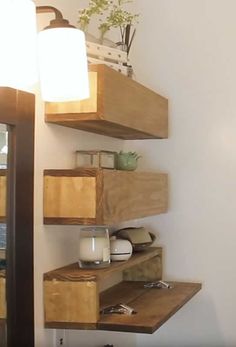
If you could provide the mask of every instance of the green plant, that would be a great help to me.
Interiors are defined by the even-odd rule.
[[[84,9],[79,10],[79,16],[78,23],[81,30],[86,31],[88,27],[92,16],[97,15],[102,15],[103,13],[103,11],[105,11],[109,8],[110,2],[109,0],[90,0],[89,5],[89,7]]]
[[[98,27],[100,34],[101,41],[103,41],[105,34],[112,28],[119,29],[121,38],[117,45],[122,47],[123,50],[127,51],[128,55],[135,33],[135,29],[132,35],[130,35],[131,31],[131,27],[137,22],[139,15],[137,14],[133,14],[130,12],[123,9],[123,6],[127,4],[132,2],[132,0],[118,0],[114,1],[104,0],[90,0],[88,8],[79,11],[79,18],[78,22],[79,26],[83,31],[87,31],[91,18],[95,15],[99,16],[99,21],[100,23]]]

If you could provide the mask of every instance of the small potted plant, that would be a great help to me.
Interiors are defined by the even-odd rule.
[[[120,151],[117,155],[117,165],[116,165],[118,170],[123,170],[132,171],[136,169],[137,168],[138,160],[141,156],[139,155],[135,152],[126,152]]]

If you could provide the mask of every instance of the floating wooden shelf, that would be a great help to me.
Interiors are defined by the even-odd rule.
[[[0,222],[4,222],[6,219],[6,170],[4,169],[0,169]]]
[[[44,290],[45,318],[46,326],[51,328],[54,323],[62,323],[66,325],[72,323],[78,324],[78,327],[85,328],[89,327],[94,329],[99,319],[100,303],[100,290],[103,280],[118,272],[123,272],[123,280],[149,280],[160,279],[162,275],[162,268],[161,261],[162,252],[161,248],[151,248],[146,251],[134,254],[129,261],[121,262],[112,262],[108,268],[92,270],[84,269],[80,269],[78,264],[73,264],[57,270],[44,274]]]
[[[168,134],[168,100],[133,80],[110,68],[105,65],[90,65],[90,70],[89,74],[90,82],[90,98],[85,100],[76,102],[50,103],[46,103],[46,122],[48,122],[60,125],[123,139],[144,139],[167,138]]]
[[[130,316],[118,315],[108,315],[102,314],[97,324],[97,329],[102,330],[122,331],[127,332],[145,333],[152,334],[182,307],[186,303],[201,289],[201,284],[197,283],[188,283],[170,282],[174,288],[170,289],[158,289],[154,288],[150,289],[144,289],[143,284],[146,282],[123,282],[104,292],[101,296],[101,306],[103,307],[121,302],[124,302],[133,308],[138,313]]]
[[[77,263],[44,274],[45,328],[78,329],[91,329],[147,333],[153,333],[201,289],[201,283],[172,283],[173,289],[144,288],[145,282],[162,279],[162,248],[150,248],[143,252],[133,254],[130,260],[123,262],[113,262],[108,268],[93,270],[80,269]],[[168,203],[167,192],[167,175],[160,173],[149,173],[94,169],[80,169],[76,170],[44,170],[44,224],[76,224],[109,225],[166,212]],[[92,65],[89,74],[91,95],[89,99],[77,102],[57,103],[46,103],[46,122],[123,139],[145,139],[168,138],[168,100],[145,87],[104,65]],[[132,307],[137,313],[133,315],[100,314],[102,308],[122,302]],[[116,272],[122,272],[123,281],[104,291],[101,289],[105,279]]]
[[[129,261],[112,263],[110,267],[104,269],[94,270],[79,269],[78,264],[75,264],[44,274],[44,281],[45,327],[50,328],[73,329],[91,329],[121,331],[144,333],[152,333],[157,329],[201,289],[201,284],[195,283],[173,283],[173,289],[150,289],[144,288],[144,282],[161,279],[162,275],[162,252],[161,248],[151,248],[143,252],[134,254]],[[137,314],[129,316],[125,315],[112,315],[98,314],[102,308],[118,303],[124,303],[133,307]],[[113,273],[118,271],[122,271],[124,281],[106,290],[99,293],[99,288],[102,281]]]
[[[78,224],[109,225],[124,221],[148,216],[166,212],[168,203],[167,188],[167,175],[162,173],[145,173],[141,172],[98,169],[80,169],[76,170],[45,170],[44,175],[44,224]]]

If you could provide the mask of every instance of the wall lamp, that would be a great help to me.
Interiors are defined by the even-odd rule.
[[[38,6],[37,8],[32,0],[0,0],[0,42],[1,46],[0,57],[0,86],[16,88],[21,90],[32,91],[33,86],[40,80],[42,98],[46,101],[64,101],[81,100],[89,97],[89,87],[85,37],[82,31],[69,24],[60,11],[52,6]],[[55,19],[51,20],[50,24],[39,33],[37,38],[36,21],[36,13],[51,13],[55,14]]]

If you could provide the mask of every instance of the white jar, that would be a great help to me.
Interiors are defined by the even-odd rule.
[[[111,260],[114,261],[123,261],[127,260],[131,257],[132,253],[132,244],[127,240],[121,239],[117,239],[117,238],[113,236],[110,240],[110,248]]]

